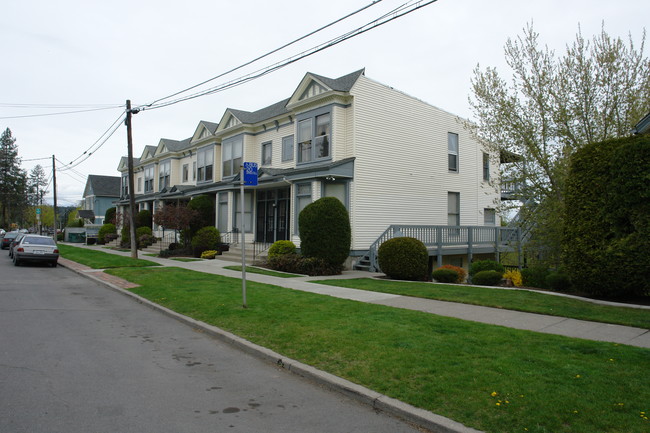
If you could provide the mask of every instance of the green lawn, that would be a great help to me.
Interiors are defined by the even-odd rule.
[[[507,290],[492,288],[461,285],[448,285],[433,283],[397,281],[366,278],[358,279],[344,279],[312,281],[315,283],[409,296],[448,301],[529,312],[637,327],[646,329],[650,329],[650,309],[643,309],[607,306],[575,299],[522,290]]]
[[[549,432],[599,433],[610,432],[640,433],[650,431],[650,386],[646,379],[650,364],[650,350],[616,344],[588,341],[511,329],[382,306],[346,300],[251,282],[247,284],[248,309],[241,308],[241,280],[175,268],[123,268],[106,271],[141,285],[131,291],[178,312],[217,326],[283,354],[403,401],[490,433]]]
[[[62,244],[58,244],[58,248],[62,257],[85,265],[95,269],[101,269],[125,267],[136,267],[159,266],[157,263],[142,259],[134,259],[124,256],[91,249],[83,248]]]

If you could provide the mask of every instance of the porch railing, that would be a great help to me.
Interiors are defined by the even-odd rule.
[[[381,244],[390,239],[397,237],[412,237],[422,241],[429,251],[429,255],[442,255],[444,248],[455,247],[466,247],[470,255],[474,248],[489,246],[497,252],[520,241],[520,229],[511,227],[489,226],[467,226],[391,225],[378,238],[370,247],[368,255],[371,266],[371,271],[379,271],[378,256],[378,249]]]

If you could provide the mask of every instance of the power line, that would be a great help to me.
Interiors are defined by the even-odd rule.
[[[0,119],[9,119],[28,118],[39,117],[52,116],[73,114],[77,114],[82,113],[99,111],[106,110],[111,110],[124,107],[121,105],[115,105],[107,107],[99,108],[91,108],[82,110],[78,110],[58,112],[47,113],[37,114],[21,115],[15,116],[1,116]]]
[[[215,80],[247,66],[286,48],[311,36],[336,24],[361,12],[379,3],[384,0],[376,0],[371,3],[334,21],[327,24],[311,32],[266,53],[245,63],[220,74],[204,81],[182,90],[151,102],[148,106],[153,105],[159,102],[173,97],[191,90]]]
[[[422,4],[420,0],[414,5],[410,4],[415,2],[411,1],[407,2],[387,13],[355,29],[323,43],[274,64],[214,87],[183,97],[161,104],[151,104],[139,106],[141,110],[161,108],[189,100],[219,92],[244,84],[276,71],[296,62],[319,52],[325,50],[364,33],[431,4],[438,0],[430,0]]]

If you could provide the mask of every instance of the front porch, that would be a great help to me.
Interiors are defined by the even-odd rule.
[[[435,257],[438,267],[443,266],[443,256],[466,256],[468,264],[472,262],[473,256],[481,254],[495,254],[495,260],[499,262],[499,255],[503,252],[518,252],[518,257],[521,257],[521,232],[519,228],[492,226],[460,226],[426,225],[391,225],[385,231],[370,247],[368,253],[355,265],[355,269],[363,269],[375,272],[380,272],[378,260],[378,248],[383,242],[396,237],[412,237],[421,241],[427,248],[430,257]],[[518,265],[521,269],[521,259]]]

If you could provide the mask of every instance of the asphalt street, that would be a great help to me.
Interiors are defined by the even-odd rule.
[[[361,404],[261,361],[66,269],[30,265],[15,268],[2,250],[0,259],[0,433],[18,433],[189,432],[414,432],[413,427]]]

